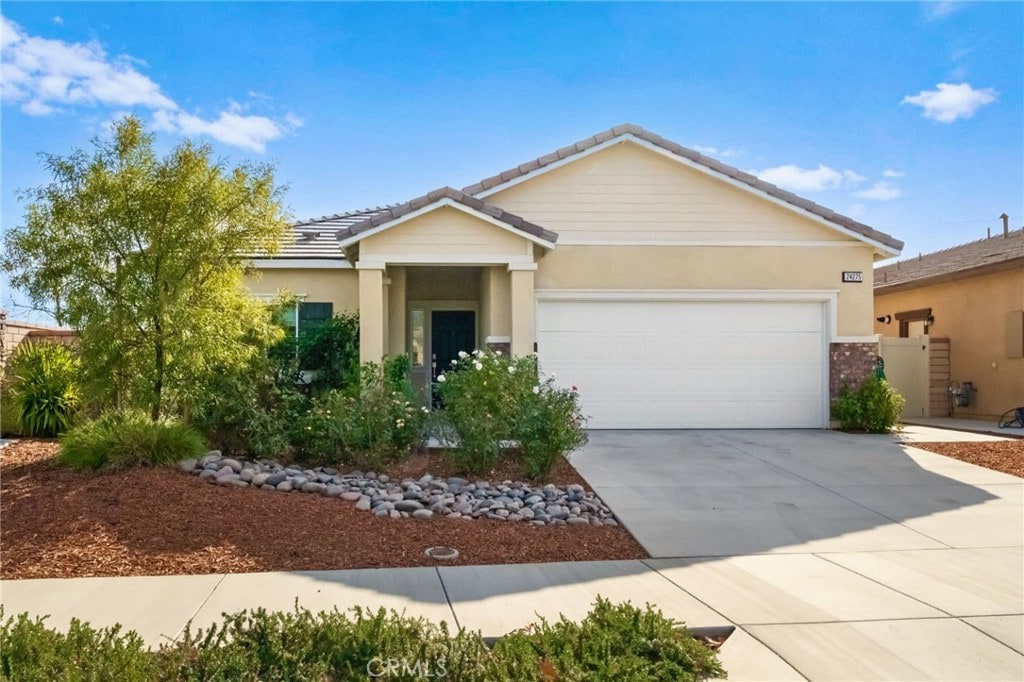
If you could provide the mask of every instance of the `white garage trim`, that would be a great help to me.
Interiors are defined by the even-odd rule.
[[[846,337],[840,338],[837,333],[837,310],[839,290],[657,290],[653,289],[641,290],[604,290],[536,289],[535,295],[538,302],[542,300],[591,300],[688,301],[820,301],[826,304],[827,317],[825,328],[827,335],[826,344],[836,342],[849,342]],[[875,341],[875,337],[865,337],[865,342]],[[859,342],[860,337],[849,337]]]
[[[838,337],[836,333],[836,312],[838,300],[838,292],[833,290],[809,291],[723,290],[568,290],[552,290],[540,290],[536,293],[537,305],[540,309],[544,302],[570,303],[575,300],[584,303],[598,303],[603,302],[616,303],[628,303],[632,302],[647,303],[677,302],[682,303],[713,303],[717,302],[742,304],[743,303],[773,302],[784,303],[813,303],[818,305],[803,308],[803,317],[806,324],[813,324],[814,334],[816,338],[813,345],[805,345],[805,352],[812,353],[806,357],[813,357],[813,364],[807,368],[812,370],[810,374],[805,373],[800,383],[792,385],[798,390],[794,395],[799,399],[801,393],[805,396],[802,409],[798,408],[800,403],[793,403],[797,411],[786,415],[792,419],[790,423],[779,422],[779,426],[800,424],[806,427],[815,425],[819,428],[827,428],[829,403],[828,396],[828,344]],[[675,421],[670,412],[661,414],[659,418],[641,413],[640,421],[647,424],[646,428],[673,428],[669,426],[656,426],[657,423],[666,423]],[[732,335],[734,341],[743,338],[742,321],[735,315],[743,313],[743,307],[732,307],[730,312],[724,308],[725,318],[729,318],[731,313],[733,329],[740,330],[739,336]],[[545,330],[540,327],[542,316],[538,309],[538,340],[541,344],[539,349],[543,364],[545,357],[546,339],[542,338],[545,334]],[[767,402],[755,398],[752,402],[745,402],[752,415],[763,409],[771,400]],[[727,406],[732,398],[741,397],[743,392],[729,394],[730,388],[724,388],[725,392],[721,394],[726,398],[722,406]],[[782,365],[776,366],[783,372],[787,361],[792,368],[793,357],[785,359],[785,353],[776,356],[781,360]],[[565,359],[560,356],[565,353],[560,351],[555,351],[555,368],[562,368]],[[685,374],[694,371],[693,366],[687,371],[685,360],[682,365],[677,367],[677,371],[683,371],[683,381],[689,375]],[[683,311],[688,310],[696,311],[701,308],[708,310],[706,306],[701,305],[694,307],[679,306],[679,310]],[[616,382],[622,385],[623,380],[620,376],[616,381],[613,370],[611,375],[607,375],[613,386]],[[625,309],[618,305],[618,313],[614,312],[616,306],[609,306],[608,313],[613,314],[623,314]],[[659,376],[656,372],[652,375],[644,375],[642,370],[640,377],[645,377],[649,381],[656,381]],[[771,419],[763,419],[760,423],[752,422],[763,428],[770,426]],[[804,343],[809,342],[813,338],[808,336],[812,327],[803,331]],[[692,341],[701,337],[699,333],[694,337],[688,337],[683,333],[679,338],[682,342],[688,338]],[[666,353],[664,344],[662,351],[654,351],[655,365],[647,366],[652,369],[656,367],[658,352]],[[782,306],[781,310],[786,310],[790,313],[798,312],[800,308]],[[770,377],[772,371],[768,369],[774,365],[765,365],[766,373],[762,378]],[[756,308],[750,308],[751,313],[756,320],[760,311]],[[717,416],[709,417],[706,413],[702,420],[719,421]],[[637,391],[638,404],[645,401],[642,395],[643,391]],[[606,355],[609,349],[598,350],[596,357]],[[818,315],[819,323],[812,323],[814,316],[808,318],[807,314]],[[605,401],[617,391],[623,389],[611,389],[612,393],[604,395]],[[758,337],[758,329],[750,329],[751,337]],[[657,345],[659,337],[656,333],[650,340]],[[658,394],[664,398],[668,395],[676,394],[671,391],[665,394],[663,387],[663,392]],[[586,374],[586,365],[578,367],[577,371],[581,371]],[[718,386],[718,382],[712,377],[710,386]],[[671,335],[662,338],[662,344],[669,338],[677,338]],[[571,334],[571,330],[564,330],[559,334]],[[584,324],[587,329],[592,328],[593,324]],[[723,425],[731,420],[727,418],[722,420]],[[679,423],[684,426],[687,420],[683,419]],[[568,360],[570,365],[579,360]],[[744,400],[740,399],[737,405],[744,404]],[[708,382],[708,373],[705,373],[705,382]],[[819,396],[808,401],[806,397]],[[697,417],[694,423],[701,421],[701,417]],[[652,398],[656,401],[650,404],[657,404],[658,398]],[[815,357],[812,348],[817,348]],[[613,334],[623,334],[620,330]],[[684,397],[682,405],[688,401]],[[803,418],[793,416],[803,414]],[[670,407],[668,403],[664,403],[666,408]],[[811,417],[811,421],[807,421],[806,417]],[[628,397],[625,405],[630,403]],[[590,329],[592,336],[595,330]],[[673,357],[670,352],[667,358]],[[698,376],[701,369],[697,368]],[[591,372],[595,371],[592,365]],[[569,313],[567,308],[564,313]],[[613,416],[610,421],[615,421]],[[772,385],[776,385],[772,379]],[[797,319],[802,318],[799,314]],[[551,332],[556,334],[560,332]]]

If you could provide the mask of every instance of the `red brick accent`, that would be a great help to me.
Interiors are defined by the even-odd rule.
[[[865,379],[873,372],[879,351],[878,343],[831,343],[829,351],[830,400],[835,400],[845,384],[851,389],[857,389]]]

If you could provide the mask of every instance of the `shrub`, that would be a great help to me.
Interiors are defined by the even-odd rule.
[[[198,403],[193,422],[203,433],[210,445],[230,455],[246,454],[256,458],[273,458],[289,452],[295,426],[304,416],[308,407],[308,400],[297,392],[289,380],[278,376],[276,369],[262,356],[242,370],[214,372],[205,385],[203,399]]]
[[[0,389],[0,435],[5,436],[18,436],[22,435],[20,420],[20,411],[8,383],[5,380]]]
[[[308,458],[344,462],[362,467],[377,468],[404,455],[422,438],[424,414],[415,404],[411,385],[402,368],[409,366],[406,358],[387,359],[382,366],[372,363],[364,364],[360,371],[358,390],[350,391],[330,390],[314,398],[306,419],[302,450]]]
[[[537,385],[538,392],[527,395],[516,416],[513,434],[519,445],[526,473],[532,477],[541,477],[550,472],[559,457],[566,455],[585,444],[587,439],[576,391],[559,389],[551,378]]]
[[[359,356],[359,322],[357,314],[338,314],[307,335],[303,335],[298,341],[298,361],[300,369],[315,372],[312,381],[314,391],[349,389],[358,385],[360,369]]]
[[[42,618],[31,619],[25,613],[6,619],[0,626],[0,680],[8,680],[48,682],[62,680],[105,680],[146,681],[154,679],[156,671],[152,655],[147,651],[141,638],[134,631],[123,633],[119,625],[98,630],[73,618],[66,634],[47,628]],[[4,612],[0,607],[0,620]]]
[[[543,619],[539,623],[499,640],[494,649],[497,664],[494,679],[543,679],[537,661],[546,661],[545,668],[556,674],[548,679],[571,680],[658,680],[686,682],[724,676],[725,672],[712,652],[694,639],[675,622],[648,606],[644,612],[629,604],[614,605],[599,597],[593,609],[581,623],[575,623],[563,618],[552,626]]]
[[[202,454],[206,449],[201,436],[197,431],[180,423],[165,419],[153,422],[142,410],[120,412],[113,411],[105,413],[95,420],[76,426],[61,437],[60,461],[73,468],[99,470],[110,470],[138,466],[153,466],[170,464]]]
[[[61,344],[46,342],[25,342],[18,347],[12,360],[14,376],[12,392],[21,428],[26,435],[51,437],[66,431],[79,404],[79,393],[76,380],[80,368],[78,360],[67,347]]]
[[[98,630],[74,620],[67,634],[46,627],[41,619],[29,619],[25,613],[0,624],[0,679],[33,680],[343,680],[382,677],[389,680],[453,679],[462,682],[483,682],[493,680],[675,680],[684,682],[726,675],[713,654],[658,611],[613,604],[599,598],[592,612],[578,625],[564,619],[553,625],[544,623],[507,636],[489,650],[478,632],[460,630],[452,634],[445,626],[391,612],[360,609],[314,613],[297,607],[292,613],[269,613],[262,609],[226,615],[223,623],[194,633],[189,626],[177,642],[147,652],[137,634],[116,627]]]
[[[451,451],[456,467],[474,473],[482,473],[491,469],[503,452],[503,446],[518,442],[527,472],[532,476],[541,476],[549,472],[559,455],[565,455],[587,441],[576,392],[557,387],[552,378],[539,382],[535,357],[510,358],[492,351],[475,351],[471,354],[462,353],[450,371],[439,377],[439,391],[443,404],[443,418],[450,428],[449,440],[455,441]]]
[[[897,423],[905,404],[905,400],[886,380],[872,375],[856,391],[851,391],[845,386],[832,407],[832,417],[839,421],[841,430],[860,431],[871,433],[889,433]]]

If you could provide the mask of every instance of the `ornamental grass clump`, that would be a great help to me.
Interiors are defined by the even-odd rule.
[[[13,400],[19,428],[25,435],[32,436],[53,437],[67,430],[80,404],[80,398],[77,379],[81,363],[68,347],[61,344],[49,342],[25,342],[17,348],[12,361],[14,379],[10,396]]]
[[[206,451],[202,436],[194,429],[176,421],[168,419],[153,420],[142,410],[108,411],[96,419],[76,426],[61,437],[59,461],[73,468],[97,470],[115,470],[138,466],[153,466],[170,465],[185,459],[197,457]]]
[[[580,409],[576,391],[558,387],[552,377],[540,380],[535,356],[511,358],[496,351],[476,351],[460,354],[448,371],[438,377],[438,389],[443,408],[442,421],[447,427],[446,439],[452,446],[450,451],[454,464],[462,470],[473,473],[488,472],[505,453],[518,452],[523,458],[527,473],[535,478],[549,472],[559,456],[564,456],[585,443],[584,419]]]

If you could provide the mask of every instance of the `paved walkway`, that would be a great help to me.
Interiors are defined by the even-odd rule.
[[[972,419],[948,418],[931,417],[923,418],[910,419],[906,424],[931,427],[948,431],[962,432],[986,433],[1008,438],[1024,438],[1024,428],[1011,427],[1007,428],[1000,428],[995,420],[991,421]]]
[[[51,614],[50,623],[62,627],[73,615],[101,626],[118,623],[138,631],[150,645],[175,639],[190,618],[196,628],[216,621],[221,613],[256,607],[288,611],[295,602],[315,610],[356,605],[390,608],[496,636],[525,625],[539,616],[581,618],[599,594],[615,601],[649,602],[692,626],[739,625],[721,651],[730,680],[1024,680],[1024,481],[896,443],[892,437],[853,436],[827,432],[598,432],[573,461],[655,558],[631,561],[190,576],[7,581],[0,584],[5,613]]]

